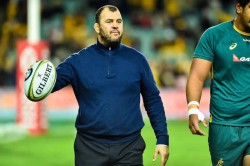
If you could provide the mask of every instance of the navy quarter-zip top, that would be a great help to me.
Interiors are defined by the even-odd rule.
[[[111,47],[107,47],[98,42],[70,56],[57,67],[57,80],[53,92],[58,90],[70,84],[72,85],[79,107],[78,113],[75,125],[79,134],[86,138],[97,142],[113,144],[130,141],[140,135],[141,130],[144,124],[140,108],[140,95],[142,95],[144,105],[157,138],[157,144],[169,144],[167,131],[167,127],[165,113],[158,89],[155,84],[149,65],[145,57],[139,52],[134,49],[122,44],[118,44]]]
[[[111,60],[111,54],[112,48],[111,47],[107,48],[109,49],[108,56],[109,60],[108,61],[108,67],[107,78],[110,78],[115,77],[110,74]]]

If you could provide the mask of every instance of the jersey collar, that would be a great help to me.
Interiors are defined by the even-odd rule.
[[[250,36],[250,33],[244,32],[240,30],[236,27],[234,23],[233,24],[233,28],[239,33],[246,36]]]

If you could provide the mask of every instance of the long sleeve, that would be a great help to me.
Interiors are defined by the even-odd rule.
[[[73,61],[73,56],[70,56],[61,63],[60,63],[56,69],[57,75],[57,80],[55,85],[52,91],[53,92],[54,92],[63,88],[70,84],[71,84],[73,76],[72,67],[71,61]]]
[[[146,110],[155,133],[157,140],[157,144],[162,144],[169,145],[169,138],[167,128],[166,118],[164,109],[162,101],[160,95],[159,96],[160,93],[156,85],[149,65],[145,59],[143,66],[141,85],[141,93],[143,98],[144,106]]]

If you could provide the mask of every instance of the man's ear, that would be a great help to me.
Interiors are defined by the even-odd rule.
[[[97,34],[98,33],[99,35],[100,31],[100,28],[98,23],[95,23],[94,26],[94,28]]]
[[[236,13],[239,14],[242,12],[242,7],[237,1],[236,6]]]

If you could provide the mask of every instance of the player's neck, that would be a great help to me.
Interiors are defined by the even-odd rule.
[[[237,32],[246,36],[250,36],[250,30],[246,30],[248,29],[241,23],[239,18],[237,16],[234,21],[233,28],[234,26],[234,28]]]

